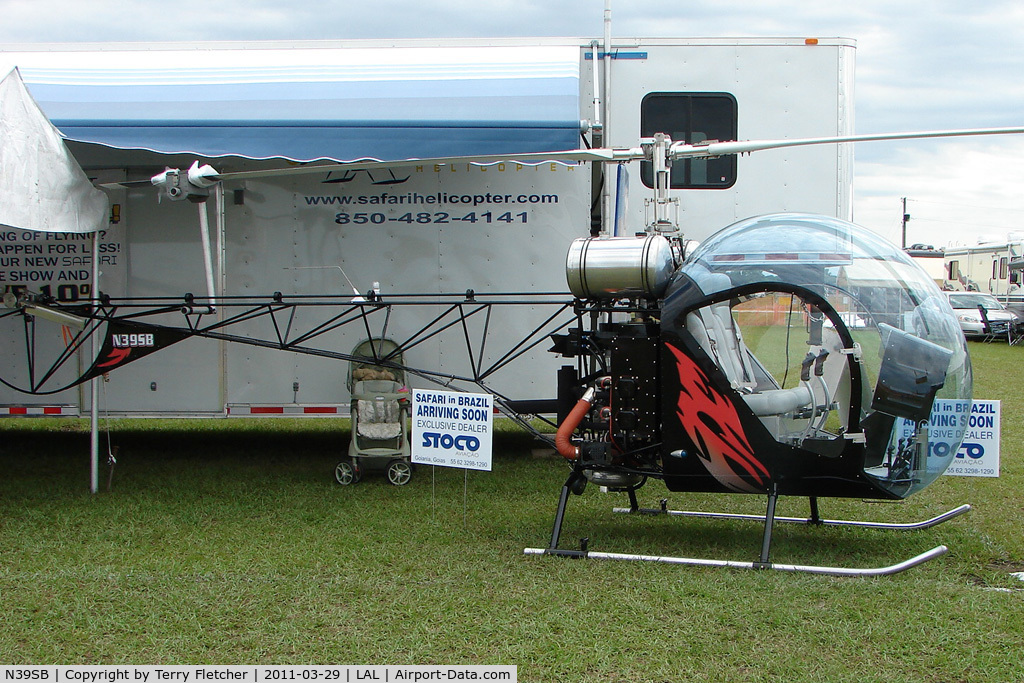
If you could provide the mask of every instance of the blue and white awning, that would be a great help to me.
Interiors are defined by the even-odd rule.
[[[296,161],[378,159],[382,160],[553,151],[579,147],[579,46],[566,44],[535,46],[440,47],[280,47],[185,49],[0,52],[0,63],[15,60],[27,85],[44,112],[69,140],[113,147],[212,157],[284,158]]]

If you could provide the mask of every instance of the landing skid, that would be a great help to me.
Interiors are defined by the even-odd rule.
[[[733,519],[759,521],[765,523],[760,559],[754,562],[743,562],[694,558],[613,553],[591,552],[588,547],[588,539],[582,539],[580,550],[567,550],[558,548],[565,511],[570,493],[581,493],[585,480],[581,473],[573,472],[563,486],[556,512],[550,545],[547,549],[527,548],[523,552],[528,555],[552,555],[565,557],[653,562],[681,565],[747,569],[765,569],[835,576],[856,576],[865,577],[893,575],[948,553],[948,547],[941,545],[897,564],[875,568],[854,568],[774,563],[769,561],[773,525],[776,521],[812,525],[826,525],[899,530],[925,529],[942,523],[969,511],[971,506],[965,504],[927,520],[906,524],[822,519],[818,513],[817,499],[811,498],[811,518],[777,517],[775,511],[778,495],[773,492],[769,494],[766,512],[763,516],[742,514],[667,510],[667,501],[661,501],[661,507],[656,509],[639,509],[634,489],[627,490],[632,507],[613,509],[618,513],[657,514],[718,519]]]
[[[941,545],[926,552],[902,562],[886,567],[861,569],[857,568],[832,567],[775,563],[745,562],[664,556],[658,556],[593,552],[586,550],[576,551],[553,549],[525,548],[524,553],[528,555],[538,555],[542,554],[595,559],[622,560],[723,568],[762,569],[836,576],[854,576],[865,577],[893,575],[945,554],[948,550],[947,546]]]
[[[909,523],[893,523],[847,520],[838,520],[822,519],[815,514],[807,518],[775,516],[774,521],[778,522],[814,525],[847,526],[865,528],[899,530],[915,530],[929,528],[971,511],[971,507],[968,503],[926,520]],[[656,515],[661,514],[700,518],[746,520],[763,522],[766,518],[762,515],[670,510],[667,508],[664,500],[661,508],[612,508],[615,513]]]

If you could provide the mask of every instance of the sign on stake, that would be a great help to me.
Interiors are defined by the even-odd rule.
[[[490,394],[474,394],[459,392],[418,389],[412,389],[412,463],[488,471],[492,469],[493,398]]]

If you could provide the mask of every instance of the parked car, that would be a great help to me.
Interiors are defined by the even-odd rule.
[[[950,303],[956,314],[961,328],[967,338],[980,338],[986,335],[981,310],[983,308],[989,324],[988,334],[1006,336],[1010,325],[1016,333],[1020,333],[1024,327],[1024,322],[1014,313],[1008,310],[992,295],[976,292],[947,292]]]

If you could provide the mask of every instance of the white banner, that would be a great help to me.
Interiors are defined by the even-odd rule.
[[[412,389],[412,463],[426,464],[477,470],[491,471],[492,466],[493,397],[488,394],[474,394],[458,392]]]

